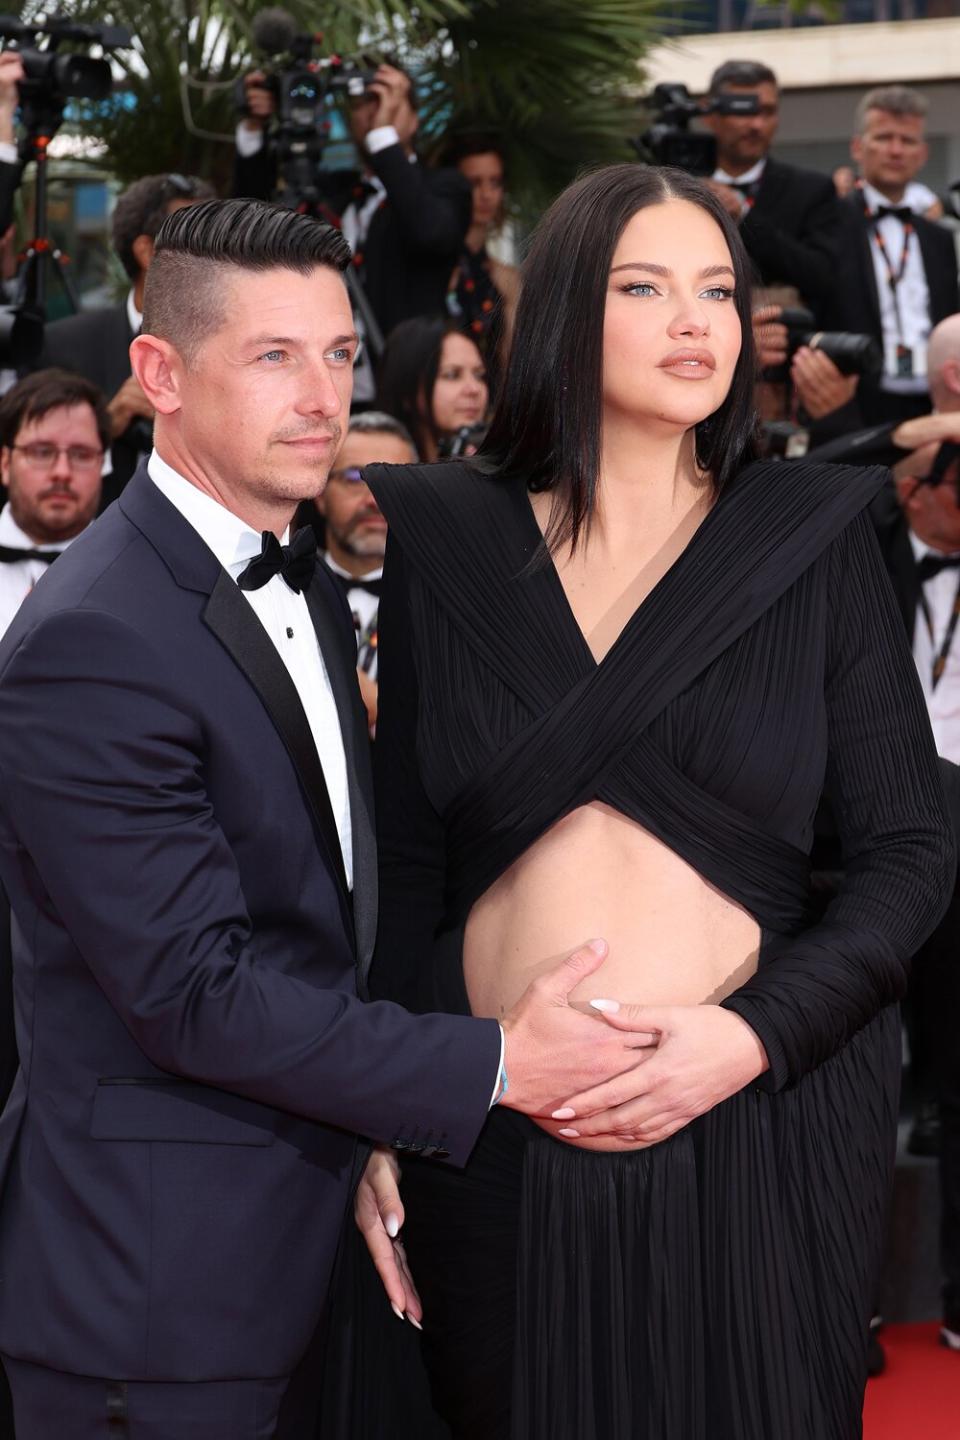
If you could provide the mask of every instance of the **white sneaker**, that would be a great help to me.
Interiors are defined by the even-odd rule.
[[[949,1328],[943,1324],[940,1329],[940,1343],[951,1350],[960,1352],[960,1333]]]

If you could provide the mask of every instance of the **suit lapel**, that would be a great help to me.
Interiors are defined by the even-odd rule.
[[[291,756],[313,815],[327,861],[337,880],[348,929],[352,927],[348,890],[338,833],[323,772],[306,715],[295,686],[272,641],[235,583],[226,572],[221,570],[203,613],[204,622],[232,657],[258,694]]]
[[[861,221],[857,227],[860,255],[860,271],[865,302],[871,316],[876,333],[882,336],[882,327],[879,295],[873,258],[872,229],[862,194],[858,191],[856,196],[850,203],[855,204]]]
[[[954,312],[956,295],[955,266],[948,267],[944,265],[942,255],[938,254],[934,244],[939,234],[935,227],[921,222],[915,225],[930,299],[930,317],[932,326]]]
[[[353,911],[359,982],[363,993],[372,958],[377,919],[377,871],[373,813],[373,792],[366,716],[355,677],[356,655],[344,642],[345,631],[338,623],[328,594],[318,573],[305,594],[337,708],[346,757],[353,844]]]

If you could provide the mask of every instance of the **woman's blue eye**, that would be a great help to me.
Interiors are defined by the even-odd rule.
[[[632,294],[636,294],[641,291],[649,293],[655,293],[655,288],[650,282],[634,282],[624,287],[624,293]]]
[[[704,293],[710,296],[717,297],[722,300],[731,300],[734,296],[734,290],[729,287],[716,286],[711,288]]]

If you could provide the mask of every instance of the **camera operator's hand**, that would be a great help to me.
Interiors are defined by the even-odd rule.
[[[858,375],[844,376],[830,358],[821,351],[802,346],[796,351],[791,364],[791,378],[801,404],[812,420],[818,420],[849,403],[855,395],[859,381]]]
[[[786,324],[779,323],[783,307],[779,305],[768,305],[757,309],[752,315],[752,324],[759,367],[764,369],[782,366],[786,363],[788,356],[788,333]]]
[[[19,103],[19,84],[24,78],[23,64],[20,56],[15,51],[2,51],[0,55],[0,143],[15,144],[14,115]]]
[[[152,421],[155,412],[135,376],[130,376],[122,385],[108,404],[107,409],[111,424],[111,435],[116,439],[126,431],[132,420],[142,418]]]
[[[385,63],[379,66],[366,94],[377,102],[369,107],[369,123],[366,128],[366,132],[386,126],[392,126],[396,129],[400,143],[406,145],[413,139],[417,126],[416,113],[410,103],[410,78],[400,70]]]
[[[739,221],[744,217],[748,210],[744,196],[733,186],[708,178],[703,182],[719,200],[733,219]]]
[[[262,130],[275,112],[275,97],[265,84],[266,77],[263,72],[258,70],[244,76],[243,83],[247,112],[240,124],[251,130]]]

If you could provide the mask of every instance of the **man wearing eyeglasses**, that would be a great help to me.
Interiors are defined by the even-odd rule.
[[[103,458],[110,439],[110,423],[104,395],[90,381],[62,370],[46,369],[21,380],[0,400],[0,473],[6,504],[0,515],[0,635],[6,630],[23,601],[60,553],[93,521],[101,499]]]

